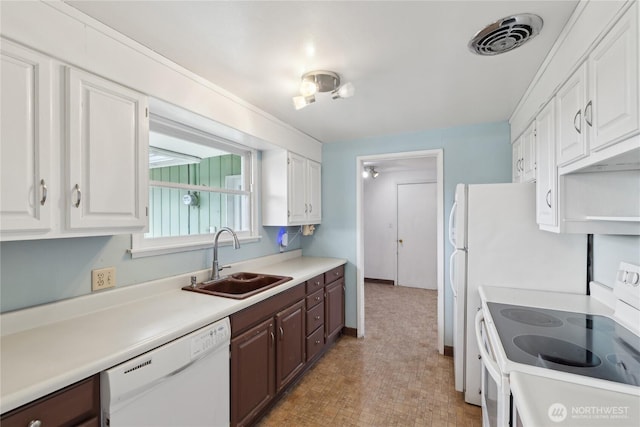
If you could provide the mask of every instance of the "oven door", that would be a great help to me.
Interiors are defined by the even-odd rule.
[[[481,402],[484,427],[509,427],[510,411],[510,393],[508,381],[508,376],[501,372],[495,358],[494,351],[486,331],[486,326],[482,309],[476,314],[475,325],[476,337],[481,356]]]

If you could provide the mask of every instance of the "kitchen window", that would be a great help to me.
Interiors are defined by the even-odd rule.
[[[222,227],[231,227],[242,240],[257,239],[256,212],[254,187],[256,151],[200,130],[151,114],[149,140],[149,227],[147,233],[133,234],[131,256],[136,257],[198,249],[211,246],[214,233]]]

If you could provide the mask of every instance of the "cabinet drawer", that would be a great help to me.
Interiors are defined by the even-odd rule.
[[[319,304],[324,300],[324,288],[323,288],[306,297],[306,306],[307,310],[309,310]]]
[[[1,417],[1,423],[3,427],[20,426],[28,426],[31,421],[40,420],[43,426],[65,426],[78,425],[89,426],[93,425],[98,426],[99,403],[99,376],[94,376],[17,409]]]
[[[306,281],[306,290],[307,294],[310,294],[324,287],[325,281],[324,274],[320,274],[320,275]]]
[[[309,361],[315,357],[322,349],[324,345],[324,332],[323,328],[319,328],[309,336],[306,340],[306,345],[307,361]]]
[[[239,312],[230,315],[230,321],[231,325],[232,337],[237,336],[250,327],[270,317],[275,313],[284,308],[300,300],[305,297],[305,287],[303,283],[273,296],[261,302],[255,304]]]
[[[315,330],[320,326],[324,324],[324,305],[318,303],[316,306],[306,312],[306,334],[308,335]]]
[[[325,275],[325,283],[327,284],[332,282],[344,276],[344,265],[342,265],[326,272]]]

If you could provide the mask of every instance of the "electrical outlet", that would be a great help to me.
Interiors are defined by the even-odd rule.
[[[115,272],[115,267],[109,267],[107,268],[92,270],[92,291],[96,291],[105,289],[115,287],[116,283]]]

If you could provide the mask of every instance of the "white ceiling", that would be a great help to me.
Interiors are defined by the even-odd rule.
[[[578,1],[451,1],[71,1],[67,3],[317,139],[323,143],[470,124],[507,120],[575,7]],[[469,52],[467,43],[475,33],[491,22],[508,15],[525,12],[538,14],[544,19],[544,26],[540,35],[516,50],[493,57],[479,57]],[[333,70],[356,86],[355,97],[333,101],[328,94],[320,94],[316,103],[298,111],[294,110],[291,98],[296,95],[301,73],[316,69]]]

